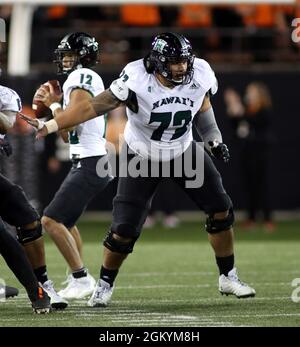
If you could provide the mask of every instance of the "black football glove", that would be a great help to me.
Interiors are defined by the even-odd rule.
[[[0,154],[3,155],[7,156],[8,157],[12,154],[13,150],[12,152],[12,147],[6,138],[0,138]]]
[[[230,157],[229,151],[227,145],[223,143],[220,143],[216,141],[209,141],[208,143],[210,147],[211,152],[215,158],[219,159],[225,162],[226,163],[229,161]]]

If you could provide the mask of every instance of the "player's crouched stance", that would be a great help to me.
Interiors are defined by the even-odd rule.
[[[144,160],[149,164],[152,158],[151,148],[155,147],[162,155],[166,149],[175,154],[167,159],[161,159],[159,166],[164,160],[175,167],[175,161],[183,157],[185,152],[190,151],[193,159],[197,158],[196,151],[197,145],[192,138],[192,120],[202,138],[207,151],[213,156],[226,162],[230,159],[227,147],[222,141],[222,137],[216,122],[209,96],[217,92],[216,76],[207,62],[194,56],[190,42],[184,36],[174,33],[163,33],[154,39],[151,52],[145,59],[141,59],[128,64],[118,79],[111,84],[110,88],[94,98],[60,114],[56,118],[43,124],[27,119],[28,123],[38,128],[38,137],[44,136],[59,129],[70,127],[125,104],[128,120],[124,134],[127,159],[120,163],[120,171],[129,169],[132,158],[134,162]],[[162,175],[146,177],[130,175],[119,177],[117,194],[113,202],[113,219],[110,231],[104,241],[104,260],[100,272],[100,278],[93,294],[88,303],[91,307],[106,306],[109,302],[113,292],[115,279],[123,262],[132,251],[135,243],[139,237],[149,209],[149,205],[159,183],[164,178]],[[221,177],[208,153],[203,151],[204,162],[203,166],[204,180],[202,187],[187,188],[185,184],[189,177],[184,173],[180,176],[171,173],[170,179],[177,183],[194,202],[207,215],[206,228],[209,240],[214,251],[220,274],[219,281],[219,292],[241,298],[255,297],[255,290],[239,280],[234,263],[233,230],[234,214],[231,200],[223,186]],[[136,148],[136,143],[144,143],[143,150]],[[127,147],[132,151],[128,153]],[[180,147],[176,147],[179,141]]]
[[[150,55],[144,59],[128,64],[123,71],[121,78],[111,85],[110,90],[119,101],[126,99],[128,121],[125,131],[124,137],[133,154],[128,154],[125,163],[121,165],[120,172],[129,168],[131,159],[141,156],[151,165],[149,158],[154,159],[150,148],[152,144],[156,149],[161,146],[161,161],[159,165],[163,165],[164,145],[168,142],[168,148],[176,153],[176,140],[181,142],[181,155],[174,154],[174,158],[169,162],[171,167],[176,167],[176,161],[184,163],[184,154],[190,151],[193,162],[197,161],[196,146],[191,137],[191,120],[195,115],[197,129],[202,137],[206,147],[213,156],[226,162],[229,160],[229,153],[226,145],[222,143],[222,136],[217,126],[209,99],[209,94],[214,94],[217,88],[215,75],[207,63],[194,57],[190,43],[183,36],[167,32],[155,38]],[[149,204],[162,177],[132,177],[119,177],[118,191],[113,203],[113,220],[111,229],[104,241],[104,261],[97,286],[87,305],[95,307],[108,305],[113,292],[113,282],[123,261],[132,251],[148,212]],[[207,213],[206,230],[215,253],[220,273],[219,282],[219,291],[223,294],[244,298],[255,296],[255,290],[239,280],[234,263],[232,226],[234,221],[232,202],[223,187],[221,177],[208,154],[204,152],[204,184],[199,188],[186,188],[185,183],[188,179],[184,174],[179,178],[173,173],[170,178],[179,185],[192,200]],[[134,146],[137,141],[145,144],[147,140],[151,143],[144,152]]]

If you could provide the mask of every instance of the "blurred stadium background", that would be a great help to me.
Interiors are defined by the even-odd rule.
[[[196,2],[182,5],[180,1],[165,1],[160,5],[152,1],[139,5],[127,4],[109,5],[119,1],[84,1],[84,6],[80,6],[80,1],[51,1],[17,2],[0,1],[0,16],[6,21],[7,43],[1,43],[1,83],[17,90],[23,101],[25,113],[29,113],[33,94],[39,85],[49,79],[56,78],[56,68],[52,62],[54,50],[60,40],[66,33],[79,30],[89,32],[100,41],[100,64],[96,67],[107,87],[118,75],[127,62],[142,57],[147,53],[153,38],[157,33],[171,30],[182,33],[189,37],[198,56],[208,60],[217,74],[220,89],[213,101],[218,121],[226,143],[230,146],[233,158],[230,165],[217,165],[223,174],[225,184],[239,210],[245,207],[242,184],[239,172],[239,149],[234,141],[223,98],[224,90],[230,86],[243,93],[247,84],[254,80],[264,81],[269,88],[273,101],[273,125],[275,137],[270,170],[272,208],[276,210],[297,210],[300,206],[300,187],[298,180],[300,173],[298,134],[300,119],[298,115],[298,84],[300,73],[300,45],[292,41],[292,20],[300,16],[300,4],[285,0],[254,4],[250,2],[224,5],[227,1]],[[69,167],[67,148],[54,136],[42,142],[34,142],[32,132],[21,122],[13,136],[15,155],[4,163],[1,157],[1,165],[8,176],[20,183],[33,201],[41,209],[49,202]],[[110,117],[107,139],[115,144],[126,120]],[[115,187],[111,187],[105,197],[99,197],[90,206],[91,210],[110,210]],[[195,207],[184,196],[176,201],[175,210],[191,210]],[[179,193],[175,187],[170,187],[170,195]],[[43,188],[47,181],[47,189]]]
[[[300,184],[299,138],[300,120],[299,113],[300,43],[292,41],[292,33],[296,28],[292,24],[293,19],[300,17],[300,1],[283,0],[263,1],[147,1],[55,0],[0,1],[0,17],[6,22],[6,42],[0,44],[1,83],[16,90],[23,100],[23,113],[32,114],[31,103],[34,92],[41,83],[56,78],[56,67],[52,64],[53,52],[61,38],[68,32],[85,31],[95,36],[100,44],[100,63],[96,67],[107,88],[128,62],[143,57],[148,51],[154,36],[160,32],[171,31],[180,32],[189,38],[197,55],[207,60],[215,70],[219,83],[219,90],[213,101],[218,124],[231,151],[232,159],[229,165],[216,163],[223,176],[224,184],[239,212],[245,210],[245,192],[241,177],[240,150],[227,116],[224,95],[226,88],[231,87],[243,94],[247,85],[254,80],[264,82],[270,90],[273,102],[272,119],[273,141],[269,172],[271,206],[279,223],[275,233],[267,236],[258,228],[245,235],[237,224],[237,250],[243,272],[248,274],[247,280],[257,285],[259,295],[254,304],[209,299],[216,295],[214,285],[217,274],[212,256],[205,239],[205,232],[198,236],[203,227],[190,221],[204,219],[204,215],[198,212],[193,204],[174,186],[168,186],[168,199],[184,222],[174,232],[174,239],[161,227],[153,228],[153,239],[148,233],[124,270],[119,282],[124,288],[134,286],[153,284],[145,275],[134,277],[135,273],[158,272],[161,265],[172,274],[164,279],[166,286],[174,284],[175,269],[192,274],[202,271],[209,284],[197,290],[197,301],[194,290],[186,291],[181,288],[197,286],[197,280],[190,278],[167,292],[151,288],[130,293],[125,301],[122,288],[116,294],[116,302],[105,317],[106,323],[89,311],[70,317],[77,309],[73,307],[67,316],[60,315],[50,323],[44,319],[38,324],[63,325],[129,325],[134,316],[143,317],[145,325],[166,324],[195,326],[204,325],[300,325],[297,305],[290,300],[292,289],[290,283],[299,272],[299,236]],[[67,147],[54,134],[41,141],[35,142],[32,130],[19,121],[10,137],[14,147],[14,155],[8,159],[0,157],[1,172],[23,187],[34,205],[41,211],[50,201],[70,167]],[[101,220],[97,234],[94,222],[84,222],[81,228],[91,234],[85,233],[87,264],[96,276],[100,262],[99,241],[111,218],[112,199],[116,191],[116,181],[102,195],[93,200],[89,207],[89,219]],[[114,112],[109,117],[107,139],[117,145],[126,120],[121,112]],[[49,266],[55,280],[61,281],[65,266],[51,243],[48,247]],[[30,324],[25,316],[12,318],[19,309],[12,304],[1,321],[2,325],[19,325]],[[181,244],[193,246],[193,241],[199,238],[201,247],[199,260],[195,250],[190,256],[191,263],[174,259],[176,253],[189,254],[188,247],[181,249]],[[204,320],[191,318],[198,303],[208,318]],[[158,254],[165,254],[162,264],[152,263]],[[165,251],[165,240],[171,242],[169,252]],[[216,305],[223,319],[215,315]],[[140,313],[133,310],[136,304],[140,305]],[[136,263],[144,265],[136,271]],[[148,256],[143,258],[142,246]],[[118,313],[119,321],[111,318]],[[154,316],[146,316],[149,309]],[[5,269],[6,278],[12,277]],[[159,234],[163,238],[159,245]],[[270,308],[272,297],[274,306]]]

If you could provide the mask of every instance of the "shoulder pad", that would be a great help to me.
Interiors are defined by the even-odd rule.
[[[116,98],[123,102],[127,100],[129,95],[129,89],[122,79],[118,79],[114,81],[113,81],[110,86],[110,90],[114,95]]]

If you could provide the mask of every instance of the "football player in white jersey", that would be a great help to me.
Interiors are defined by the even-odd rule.
[[[212,156],[227,162],[229,158],[229,153],[216,123],[212,106],[210,102],[210,95],[215,94],[217,90],[217,83],[215,75],[210,66],[205,60],[195,58],[190,42],[183,36],[175,33],[162,33],[153,40],[151,53],[144,58],[128,64],[120,75],[105,92],[92,99],[85,101],[62,113],[54,120],[45,123],[28,120],[29,123],[38,128],[38,137],[72,126],[102,114],[123,104],[127,106],[128,120],[125,131],[125,152],[130,152],[126,160],[120,163],[122,169],[129,167],[132,158],[141,162],[158,161],[160,166],[168,162],[172,168],[189,151],[193,161],[197,160],[196,152],[199,147],[192,139],[192,122],[193,118],[207,150]],[[124,260],[133,249],[134,245],[140,234],[142,226],[147,215],[149,204],[157,186],[162,178],[162,174],[151,177],[135,177],[129,173],[126,177],[119,177],[117,194],[113,203],[113,219],[110,231],[104,241],[104,260],[98,283],[93,294],[88,303],[91,306],[105,306],[111,298],[117,273]],[[201,151],[204,158],[204,184],[200,187],[186,187],[187,176],[184,172],[180,177],[173,172],[170,176],[200,208],[207,214],[206,227],[209,239],[215,254],[220,273],[219,280],[219,291],[223,294],[244,298],[255,296],[255,290],[239,280],[234,264],[233,233],[232,227],[234,220],[232,202],[223,187],[221,177],[208,153]]]
[[[70,158],[74,165],[51,202],[46,208],[42,220],[42,224],[53,240],[65,258],[72,272],[69,278],[67,287],[58,293],[65,299],[80,299],[93,293],[96,282],[88,272],[82,261],[80,253],[81,240],[79,232],[76,226],[77,221],[86,208],[90,200],[103,190],[112,179],[112,176],[98,177],[96,170],[97,163],[99,159],[107,161],[105,142],[106,119],[102,115],[74,127],[67,132],[61,132],[63,139],[70,144]],[[85,33],[78,32],[65,35],[55,51],[55,62],[58,67],[58,73],[66,74],[67,78],[63,85],[63,108],[60,103],[62,96],[53,97],[42,87],[38,92],[43,102],[52,109],[54,117],[58,116],[63,110],[72,107],[82,100],[89,100],[104,91],[104,87],[101,77],[91,69],[97,62],[98,54],[98,44],[93,37]]]

